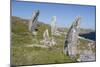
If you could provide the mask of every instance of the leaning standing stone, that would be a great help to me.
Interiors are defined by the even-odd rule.
[[[39,14],[39,10],[35,11],[34,11],[32,15],[32,17],[29,22],[29,31],[34,33],[37,29],[38,18]]]
[[[71,58],[75,58],[77,54],[77,44],[79,32],[79,29],[80,17],[77,17],[70,28],[67,34],[65,39],[64,50],[64,54],[65,54],[71,57]]]

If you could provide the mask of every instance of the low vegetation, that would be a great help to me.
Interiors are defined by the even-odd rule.
[[[63,35],[59,37],[60,36],[55,36],[57,44],[57,45],[54,46],[49,48],[45,48],[35,47],[36,46],[32,47],[25,47],[28,45],[35,45],[40,44],[40,42],[43,38],[43,33],[45,29],[48,29],[49,31],[49,33],[51,36],[50,31],[50,25],[42,23],[39,22],[38,27],[38,34],[37,36],[33,36],[31,32],[28,31],[28,20],[25,20],[18,17],[10,17],[12,18],[11,22],[12,20],[11,25],[11,64],[14,65],[29,65],[40,64],[44,64],[59,63],[67,63],[76,62],[76,60],[70,59],[70,57],[69,56],[65,56],[63,52],[63,47],[65,36]],[[81,41],[81,40],[79,41],[83,43],[81,43],[82,45],[80,46],[85,46],[82,44],[84,44],[88,43],[85,41]]]

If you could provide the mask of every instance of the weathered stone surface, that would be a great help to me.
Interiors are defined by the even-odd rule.
[[[57,45],[57,44],[54,38],[52,36],[51,40],[51,44],[52,46]]]
[[[51,35],[55,35],[57,30],[56,23],[56,16],[54,16],[52,17],[51,26]]]
[[[48,29],[46,29],[43,34],[43,36],[44,40],[48,41],[50,38],[49,39],[49,34]]]
[[[46,29],[43,34],[43,41],[44,45],[49,46],[51,45],[50,40],[48,29]]]
[[[33,11],[32,17],[29,22],[29,31],[34,33],[37,29],[37,24],[38,20],[37,22],[39,14],[39,10],[36,11]]]
[[[95,61],[95,52],[94,54],[92,50],[84,50],[84,52],[83,50],[81,54],[80,52],[80,57],[79,58],[81,62],[84,61]]]
[[[79,58],[78,58],[80,62],[89,61],[95,61],[96,59],[95,46],[95,42],[93,42],[89,41],[91,42],[87,44],[87,49],[81,50],[79,54]]]
[[[57,21],[56,20],[56,16],[54,16],[52,17],[51,26],[51,35],[60,36],[61,34],[57,29],[57,24],[56,26]]]
[[[73,58],[76,57],[77,53],[77,44],[79,32],[79,29],[80,17],[77,17],[70,28],[68,32],[65,40],[64,48],[64,52],[67,56],[68,55]]]
[[[43,40],[39,42],[42,43],[46,46],[49,47],[50,47],[57,44],[56,43],[56,42],[54,38],[53,37],[49,37],[49,34],[48,29],[46,29],[43,34]]]

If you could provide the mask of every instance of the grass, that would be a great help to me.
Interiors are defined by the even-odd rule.
[[[79,39],[79,45],[77,46],[79,50],[89,50],[89,46],[87,45],[91,42],[81,39]],[[95,48],[92,48],[92,51],[95,52]],[[95,46],[95,41],[94,44]]]
[[[70,57],[69,56],[65,56],[63,53],[63,50],[56,48],[56,45],[55,48],[50,48],[48,49],[36,47],[28,47],[30,48],[26,47],[21,47],[17,48],[19,47],[15,48],[17,47],[14,48],[13,46],[12,50],[13,54],[12,52],[12,64],[15,65],[24,65],[39,64],[45,64],[58,63],[62,63],[75,62],[75,60],[70,59]]]
[[[62,63],[75,62],[75,60],[70,59],[70,57],[69,56],[65,56],[63,53],[63,46],[64,40],[63,42],[64,36],[59,37],[59,36],[56,37],[55,35],[54,38],[59,38],[56,40],[59,45],[55,45],[54,47],[51,47],[47,49],[48,48],[33,47],[24,47],[31,44],[35,45],[33,44],[40,44],[39,41],[43,39],[43,32],[47,29],[48,29],[50,34],[50,26],[46,24],[43,24],[39,25],[38,30],[39,28],[38,33],[38,35],[34,37],[28,30],[28,25],[27,23],[23,23],[23,21],[21,19],[14,17],[14,19],[12,19],[12,23],[11,34],[12,32],[11,36],[12,40],[11,38],[11,47],[12,45],[11,50],[11,64],[14,65],[23,65],[38,64],[45,64],[58,63]]]
[[[55,40],[56,38],[57,45],[54,46],[49,48],[32,47],[26,47],[27,45],[36,44],[40,44],[40,42],[43,38],[43,34],[46,29],[48,29],[50,34],[50,27],[48,24],[39,24],[38,29],[37,36],[33,36],[31,32],[28,31],[28,22],[26,22],[24,23],[22,19],[21,21],[21,18],[16,17],[12,17],[12,19],[11,26],[12,24],[11,31],[11,64],[14,65],[24,65],[39,64],[44,64],[59,63],[69,63],[76,62],[76,60],[72,59],[68,56],[64,55],[63,51],[64,41],[65,37],[63,33],[62,36],[54,36]],[[79,44],[78,49],[84,49],[81,47],[86,47],[88,42],[87,41],[79,40],[80,42],[80,46]],[[51,34],[50,35],[51,37]]]
[[[11,42],[12,46],[23,46],[23,44],[29,44],[33,43],[32,41],[33,37],[32,39],[33,36],[32,35],[28,30],[28,23],[24,23],[23,20],[17,17],[12,17],[11,24]]]

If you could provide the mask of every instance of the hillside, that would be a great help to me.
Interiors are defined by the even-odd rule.
[[[11,58],[12,56],[11,63],[13,65],[25,65],[40,64],[44,64],[59,63],[63,63],[76,62],[76,59],[72,59],[68,56],[65,56],[63,53],[63,49],[64,45],[63,45],[65,40],[63,39],[65,39],[65,35],[63,34],[60,36],[54,36],[55,39],[57,43],[57,45],[52,46],[54,47],[44,48],[38,47],[35,45],[43,45],[43,44],[39,42],[42,40],[43,40],[43,34],[46,29],[50,30],[49,31],[49,35],[51,36],[50,31],[51,33],[50,29],[50,25],[48,24],[44,24],[44,23],[39,21],[38,24],[38,29],[37,36],[33,36],[31,32],[28,31],[28,20],[22,19],[21,18],[12,16],[11,19]],[[89,42],[90,41],[82,40],[80,38],[79,43],[81,45],[78,45],[78,49],[81,50],[83,50],[88,48],[87,45]],[[58,31],[63,32],[65,32],[69,29],[65,28],[58,28]],[[95,52],[95,48],[93,48],[94,53]]]

